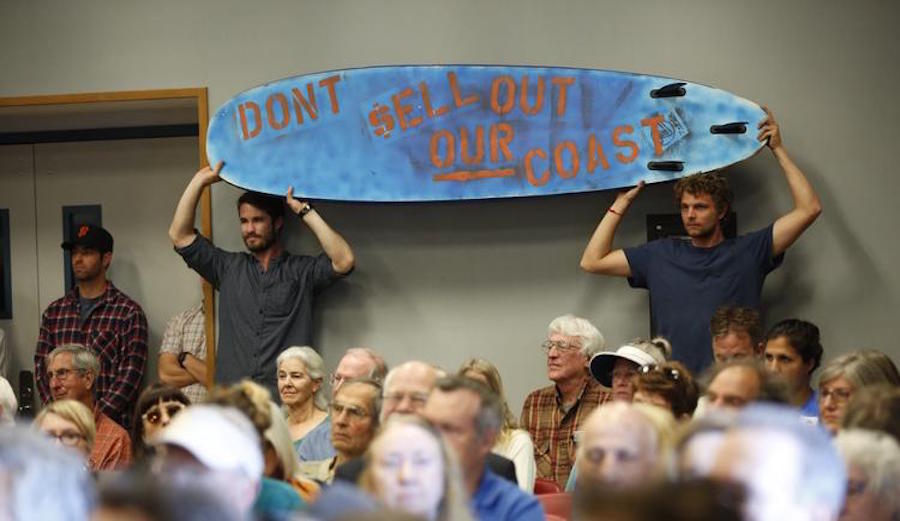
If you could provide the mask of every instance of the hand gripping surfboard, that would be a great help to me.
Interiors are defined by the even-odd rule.
[[[296,197],[348,201],[433,201],[537,196],[603,190],[675,179],[690,174],[723,168],[752,156],[764,145],[756,139],[756,126],[766,115],[757,104],[722,90],[668,78],[612,71],[551,67],[461,65],[386,66],[331,71],[285,78],[242,92],[222,105],[209,122],[206,147],[210,164],[225,161],[220,177],[241,188],[282,195],[293,185]]]

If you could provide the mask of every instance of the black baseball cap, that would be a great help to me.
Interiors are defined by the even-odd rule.
[[[78,225],[77,231],[73,239],[62,243],[61,247],[66,250],[71,250],[77,246],[97,251],[101,253],[113,252],[113,239],[110,233],[102,227],[89,224]]]

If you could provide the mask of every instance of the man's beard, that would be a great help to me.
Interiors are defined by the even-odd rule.
[[[248,241],[251,237],[245,237],[244,240],[245,245],[249,251],[256,253],[263,252],[271,248],[274,243],[274,235],[268,235],[264,236],[256,235],[251,238],[259,239],[259,241],[252,245]]]

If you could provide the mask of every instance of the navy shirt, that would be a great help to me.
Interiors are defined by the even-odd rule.
[[[684,240],[669,238],[653,241],[644,245],[624,250],[632,274],[628,281],[631,286],[649,289],[652,318],[652,334],[665,336],[673,345],[673,358],[683,362],[693,373],[699,373],[713,362],[709,322],[716,308],[723,305],[734,305],[759,309],[763,283],[767,274],[780,265],[784,254],[772,258],[772,224],[765,228],[733,239],[727,239],[712,248],[699,248]]]
[[[250,252],[228,252],[216,247],[202,235],[197,234],[196,239],[188,246],[176,249],[188,265],[219,290],[219,332],[216,363],[216,382],[227,384],[248,377],[269,389],[273,397],[278,396],[276,384],[277,376],[276,358],[284,348],[294,345],[311,345],[312,304],[316,293],[341,276],[333,270],[331,259],[323,253],[316,257],[285,253],[270,261],[267,271]]]
[[[523,491],[515,484],[494,474],[486,467],[478,488],[471,501],[472,510],[480,521],[501,521],[505,520],[516,521],[543,521],[545,516],[542,506],[534,496]]]

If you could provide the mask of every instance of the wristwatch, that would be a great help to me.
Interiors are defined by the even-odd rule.
[[[298,213],[298,216],[301,218],[305,217],[313,208],[309,202],[307,202],[303,206]]]
[[[187,352],[182,352],[177,356],[177,360],[178,364],[181,368],[185,368],[184,363],[189,353]]]

